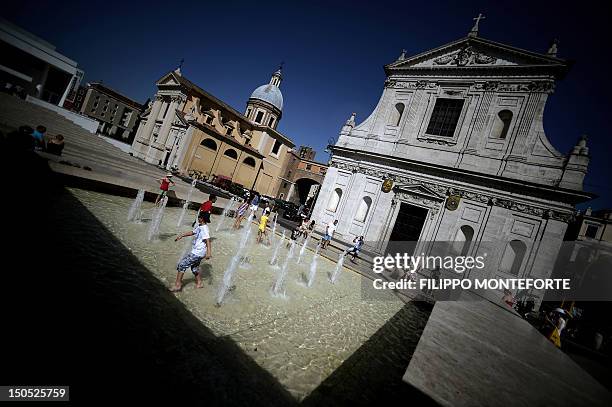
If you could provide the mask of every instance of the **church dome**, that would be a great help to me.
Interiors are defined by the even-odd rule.
[[[251,95],[249,99],[254,99],[263,101],[268,103],[272,105],[282,112],[283,104],[283,97],[279,87],[281,79],[281,74],[280,69],[274,73],[270,82],[270,83],[262,85],[255,89]]]
[[[271,104],[280,110],[282,110],[283,101],[283,97],[281,92],[279,88],[274,85],[270,84],[267,84],[260,86],[254,90],[249,99],[256,99],[267,102]]]

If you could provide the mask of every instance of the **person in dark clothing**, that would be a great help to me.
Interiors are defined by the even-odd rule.
[[[64,146],[64,137],[60,134],[53,137],[48,141],[46,146],[46,150],[48,153],[56,155],[61,156]]]

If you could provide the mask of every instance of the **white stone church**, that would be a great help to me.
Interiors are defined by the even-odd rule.
[[[364,235],[373,253],[384,253],[390,241],[420,241],[415,252],[428,254],[432,241],[455,241],[461,255],[476,255],[486,241],[494,253],[487,253],[487,267],[478,278],[549,277],[569,221],[573,218],[575,204],[591,199],[592,195],[582,190],[589,159],[585,136],[566,156],[554,148],[544,132],[543,115],[547,99],[553,92],[556,81],[563,78],[570,65],[558,56],[555,42],[544,55],[478,37],[478,22],[466,37],[411,57],[402,52],[398,60],[385,66],[386,79],[381,97],[374,111],[361,124],[356,124],[354,113],[342,128],[337,142],[332,148],[332,163],[323,182],[313,214],[321,232],[325,224],[335,219],[339,221],[335,237],[349,243],[356,236]]]

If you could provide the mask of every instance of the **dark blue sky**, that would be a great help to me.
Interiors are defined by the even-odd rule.
[[[611,13],[603,6],[583,1],[564,6],[561,2],[437,1],[306,2],[220,1],[164,2],[62,1],[12,1],[2,12],[4,17],[55,44],[60,52],[77,61],[86,74],[86,81],[99,80],[127,95],[143,102],[154,93],[154,82],[184,59],[183,75],[242,112],[253,88],[267,82],[281,60],[285,62],[284,79],[281,87],[285,103],[279,130],[299,144],[308,144],[318,149],[317,159],[324,161],[328,158],[323,151],[329,137],[336,137],[340,128],[353,110],[359,123],[371,113],[381,94],[385,77],[382,66],[396,59],[402,48],[413,54],[450,42],[467,34],[473,23],[472,18],[481,11],[487,18],[481,22],[480,36],[534,51],[545,52],[551,38],[560,38],[559,56],[576,62],[549,100],[545,114],[545,132],[556,148],[566,154],[581,133],[589,136],[591,163],[586,188],[602,196],[589,204],[595,208],[612,207],[612,187],[609,180],[612,145],[609,120],[611,114],[612,82],[609,78]]]

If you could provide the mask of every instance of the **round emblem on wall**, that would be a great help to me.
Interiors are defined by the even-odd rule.
[[[386,193],[390,192],[393,186],[393,180],[391,179],[385,179],[383,182],[382,187],[382,191]]]
[[[457,209],[459,205],[460,199],[461,197],[458,195],[451,195],[447,198],[446,203],[446,207],[449,211],[453,211]]]

